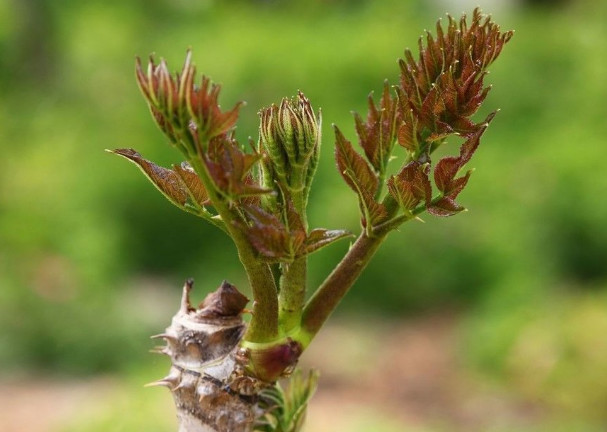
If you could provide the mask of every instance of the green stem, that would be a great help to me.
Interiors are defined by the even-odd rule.
[[[375,235],[384,235],[389,232],[397,228],[405,222],[415,218],[418,215],[426,211],[429,206],[436,203],[444,197],[441,193],[433,198],[429,204],[421,204],[411,210],[399,215],[392,218],[387,221],[372,228],[372,233]]]
[[[183,207],[179,207],[185,211],[201,218],[205,220],[218,228],[225,233],[229,235],[228,232],[221,219],[217,219],[214,215],[207,211],[204,207],[200,206],[194,206],[186,203]]]
[[[282,275],[280,279],[280,287],[278,300],[279,304],[279,325],[281,331],[287,334],[300,325],[301,315],[305,300],[307,276],[307,257],[303,256],[288,264],[282,266]],[[307,222],[304,185],[305,179],[305,173],[302,166],[296,166],[292,173],[291,184],[295,185],[299,189],[291,189],[290,198],[296,211],[300,215],[305,231],[308,227]]]
[[[403,223],[410,220],[427,209],[427,205],[423,204],[418,206],[410,212],[395,216],[398,209],[396,202],[393,198],[385,197],[384,202],[392,218],[379,226],[373,227],[370,235],[363,231],[343,259],[317,290],[304,307],[301,323],[301,329],[297,339],[305,348],[310,342],[357,279],[377,250],[389,232],[397,228]],[[441,199],[442,195],[433,198],[432,204]]]
[[[279,316],[280,330],[286,334],[290,333],[292,330],[300,325],[301,315],[305,300],[307,273],[307,256],[295,259],[292,263],[283,266],[283,272],[280,280],[279,307]]]
[[[307,346],[357,279],[385,238],[387,231],[380,236],[369,237],[363,231],[346,255],[313,295],[305,306],[303,311],[301,331],[297,338],[305,348]]]
[[[254,342],[263,342],[275,339],[278,335],[278,312],[277,291],[275,281],[269,265],[258,260],[255,251],[242,231],[233,223],[236,217],[219,194],[203,161],[202,156],[196,155],[189,161],[199,176],[208,193],[213,206],[222,219],[226,229],[236,246],[239,258],[246,272],[254,298],[252,317],[244,339]]]

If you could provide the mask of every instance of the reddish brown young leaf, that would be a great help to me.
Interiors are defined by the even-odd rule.
[[[237,201],[243,198],[273,192],[269,189],[266,189],[254,182],[250,174],[251,168],[261,159],[261,155],[257,154],[248,154],[243,152],[234,138],[222,135],[212,139],[209,143],[206,155],[204,161],[215,185],[222,195],[233,201]]]
[[[388,191],[396,200],[401,207],[406,210],[411,210],[415,208],[420,201],[420,199],[414,194],[414,186],[410,183],[399,179],[395,176],[393,176],[388,179],[387,183]]]
[[[127,159],[137,165],[146,176],[167,199],[177,206],[181,208],[185,205],[188,196],[188,192],[182,183],[179,177],[174,171],[158,166],[142,157],[139,153],[132,149],[116,149],[111,152]]]
[[[390,88],[389,84],[386,80],[379,103],[379,107],[376,107],[371,93],[368,98],[368,103],[369,109],[366,122],[357,114],[355,114],[355,124],[360,144],[364,151],[367,159],[371,164],[376,172],[384,172],[388,160],[392,150],[396,132],[396,111],[397,103],[390,93]]]
[[[335,154],[337,166],[342,176],[351,189],[355,191],[358,195],[362,216],[362,222],[363,226],[374,225],[383,219],[387,214],[386,210],[383,204],[377,202],[375,198],[379,185],[379,181],[377,176],[363,157],[354,150],[351,144],[343,135],[339,129],[335,126],[336,142]]]
[[[240,228],[244,231],[249,240],[255,249],[263,256],[270,260],[280,261],[292,259],[294,254],[291,248],[290,236],[286,226],[282,223],[278,217],[256,206],[243,206],[250,224],[249,225],[239,224]]]
[[[304,246],[306,239],[306,230],[301,217],[297,212],[291,199],[287,198],[285,203],[286,207],[283,217],[286,225],[286,229],[289,233],[290,237],[290,249],[297,255],[302,255]]]
[[[187,162],[184,162],[180,165],[173,165],[173,170],[179,178],[187,190],[189,194],[196,203],[201,206],[209,205],[209,196],[202,182],[198,176]]]
[[[419,141],[417,137],[417,120],[410,111],[411,115],[408,122],[402,122],[399,128],[397,137],[398,139],[398,143],[410,152],[414,153],[418,150],[419,146]]]
[[[398,125],[397,134],[397,138],[399,145],[403,146],[406,150],[412,154],[415,154],[418,150],[420,146],[420,142],[418,122],[418,117],[415,112],[416,106],[409,101],[409,96],[404,92],[402,88],[398,87],[396,89],[397,96],[396,123]]]
[[[450,197],[448,198],[454,199],[458,196],[467,184],[472,173],[472,170],[468,170],[464,175],[453,180],[450,185],[449,189],[445,192],[445,196]]]
[[[244,231],[254,248],[265,258],[271,262],[283,261],[288,262],[311,253],[340,239],[352,235],[348,232],[343,230],[335,230],[315,229],[306,235],[301,219],[291,204],[291,210],[286,212],[287,226],[278,217],[257,206],[243,206],[247,216],[248,224],[237,223],[239,227]]]
[[[446,32],[438,22],[436,28],[437,38],[428,33],[425,38],[419,38],[419,57],[416,61],[410,51],[405,51],[405,59],[399,62],[401,71],[400,90],[406,95],[407,105],[400,104],[400,116],[410,110],[418,117],[420,130],[425,130],[425,136],[434,140],[441,139],[450,134],[455,133],[466,135],[474,133],[483,124],[477,124],[469,118],[479,109],[489,90],[483,86],[483,81],[487,67],[496,59],[503,47],[512,38],[512,32],[502,33],[497,25],[491,21],[490,17],[484,17],[477,7],[474,12],[469,26],[465,15],[458,21],[449,16]],[[403,129],[401,144],[408,143],[407,129]]]
[[[435,127],[436,121],[445,110],[444,104],[442,100],[439,88],[435,86],[428,91],[423,100],[423,102],[419,110],[418,118],[420,126],[426,128],[430,131],[434,131]]]
[[[446,217],[454,215],[466,209],[465,208],[456,203],[452,198],[447,197],[443,197],[438,201],[434,203],[430,206],[427,209],[430,214],[441,217]]]
[[[470,160],[480,144],[480,139],[486,130],[489,124],[495,116],[497,112],[491,112],[488,116],[476,131],[472,134],[470,134],[460,148],[460,157],[462,160],[462,166]]]
[[[221,111],[218,101],[221,86],[211,83],[210,79],[203,76],[200,85],[195,84],[196,70],[191,61],[191,51],[188,50],[184,64],[180,73],[172,76],[163,58],[157,66],[151,56],[148,64],[147,73],[143,70],[140,58],[136,58],[136,77],[140,88],[151,109],[154,118],[160,127],[169,137],[174,142],[182,138],[187,142],[187,138],[179,135],[185,133],[196,132],[198,142],[205,142],[217,136],[228,133],[234,127],[238,117],[238,112],[243,103],[239,102],[229,111]],[[190,128],[190,123],[195,124],[195,128]]]
[[[406,210],[410,210],[414,208],[422,201],[428,204],[431,200],[432,190],[430,181],[428,177],[428,167],[416,161],[412,161],[405,165],[397,175],[391,177],[388,181],[388,188],[389,192],[402,207]]]
[[[386,220],[387,214],[388,216],[387,210],[383,203],[377,202],[371,194],[363,190],[359,197],[359,205],[362,217],[361,220],[362,227],[374,226]]]
[[[305,228],[301,217],[296,210],[292,201],[287,196],[285,205],[286,207],[284,214],[284,219],[289,231],[294,232],[303,232],[305,236]]]
[[[221,86],[212,83],[208,77],[202,76],[200,87],[193,85],[188,87],[185,94],[187,103],[187,107],[192,117],[197,124],[199,133],[203,135],[207,140],[212,138],[229,132],[234,126],[237,120],[240,107],[244,104],[239,101],[230,111],[222,112],[218,101]],[[194,75],[194,70],[190,73]]]
[[[438,190],[442,192],[444,196],[455,199],[463,189],[467,183],[471,174],[470,170],[464,175],[458,178],[456,176],[466,163],[470,160],[480,143],[480,139],[487,127],[489,121],[493,118],[493,114],[487,118],[487,122],[483,124],[472,134],[463,143],[460,148],[460,155],[457,157],[445,157],[438,162],[434,170],[434,179]]]
[[[372,170],[362,156],[359,155],[353,148],[351,143],[343,135],[339,129],[335,127],[336,142],[335,153],[337,166],[340,173],[351,189],[358,193],[361,191],[366,191],[373,195],[376,193],[379,183],[377,176]]]
[[[461,167],[461,162],[459,157],[444,157],[436,165],[434,171],[434,179],[438,190],[447,196],[453,180],[458,171]]]

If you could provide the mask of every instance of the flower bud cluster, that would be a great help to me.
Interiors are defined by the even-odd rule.
[[[318,161],[321,132],[320,111],[318,120],[309,101],[301,91],[295,98],[284,98],[279,106],[273,105],[260,111],[260,152],[264,152],[267,156],[264,166],[264,183],[275,188],[277,182],[279,188],[284,192],[288,191],[292,196],[301,196],[301,205],[296,205],[298,213],[303,211],[311,183]]]
[[[512,31],[502,32],[496,24],[478,8],[473,11],[471,23],[464,14],[459,21],[450,16],[445,29],[439,21],[436,26],[436,37],[429,32],[418,41],[420,56],[416,59],[410,50],[405,50],[405,58],[400,60],[400,80],[392,96],[386,83],[378,108],[370,97],[367,121],[355,114],[356,129],[365,158],[358,154],[340,131],[336,129],[336,159],[339,170],[347,184],[358,194],[363,224],[369,232],[369,225],[383,225],[399,207],[411,218],[416,211],[428,210],[432,215],[449,216],[464,210],[454,200],[467,183],[471,172],[460,175],[461,170],[478,147],[480,138],[496,113],[492,113],[479,123],[471,118],[480,108],[491,88],[484,85],[487,68],[494,62],[513,35]],[[384,183],[387,163],[391,160],[391,154],[395,141],[407,151],[405,162],[400,171],[386,180],[389,196],[382,200],[381,189]],[[460,155],[443,158],[436,165],[432,165],[431,154],[446,142],[447,137],[459,135],[465,140],[460,147]],[[433,198],[430,177],[433,167],[437,196]]]
[[[136,72],[136,77],[140,88],[149,105],[153,117],[160,128],[169,138],[172,143],[185,145],[199,143],[205,143],[213,138],[227,133],[234,127],[238,117],[238,111],[243,102],[237,103],[231,110],[223,112],[218,103],[220,86],[212,83],[208,77],[202,76],[200,85],[195,84],[196,69],[191,62],[191,51],[188,51],[182,70],[173,76],[169,71],[165,59],[161,60],[158,66],[151,57],[145,73],[140,60],[137,57]]]

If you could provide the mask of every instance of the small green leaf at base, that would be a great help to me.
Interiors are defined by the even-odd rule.
[[[318,372],[311,369],[306,378],[299,369],[294,372],[289,381],[289,386],[286,390],[278,383],[273,387],[264,391],[260,394],[265,412],[258,420],[254,430],[256,432],[301,432],[304,424],[308,403],[316,390],[318,378]]]

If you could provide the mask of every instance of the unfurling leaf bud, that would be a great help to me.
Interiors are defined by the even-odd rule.
[[[301,194],[301,205],[296,205],[298,212],[302,212],[317,163],[319,152],[321,128],[320,111],[318,120],[309,101],[300,91],[296,97],[283,99],[280,106],[273,105],[260,111],[260,151],[264,151],[269,159],[265,167],[264,177],[278,182],[283,189],[294,195]]]
[[[140,58],[136,58],[136,75],[139,86],[149,105],[153,117],[160,128],[174,144],[186,145],[184,149],[192,145],[192,140],[197,143],[205,143],[213,138],[227,133],[234,128],[242,102],[237,103],[230,111],[222,111],[218,103],[220,85],[212,84],[209,78],[203,76],[200,85],[195,84],[195,77],[196,71],[191,62],[191,51],[188,50],[182,71],[173,76],[169,71],[166,61],[162,59],[157,66],[151,56],[145,73]],[[194,154],[197,149],[189,149],[186,154],[191,150]]]

